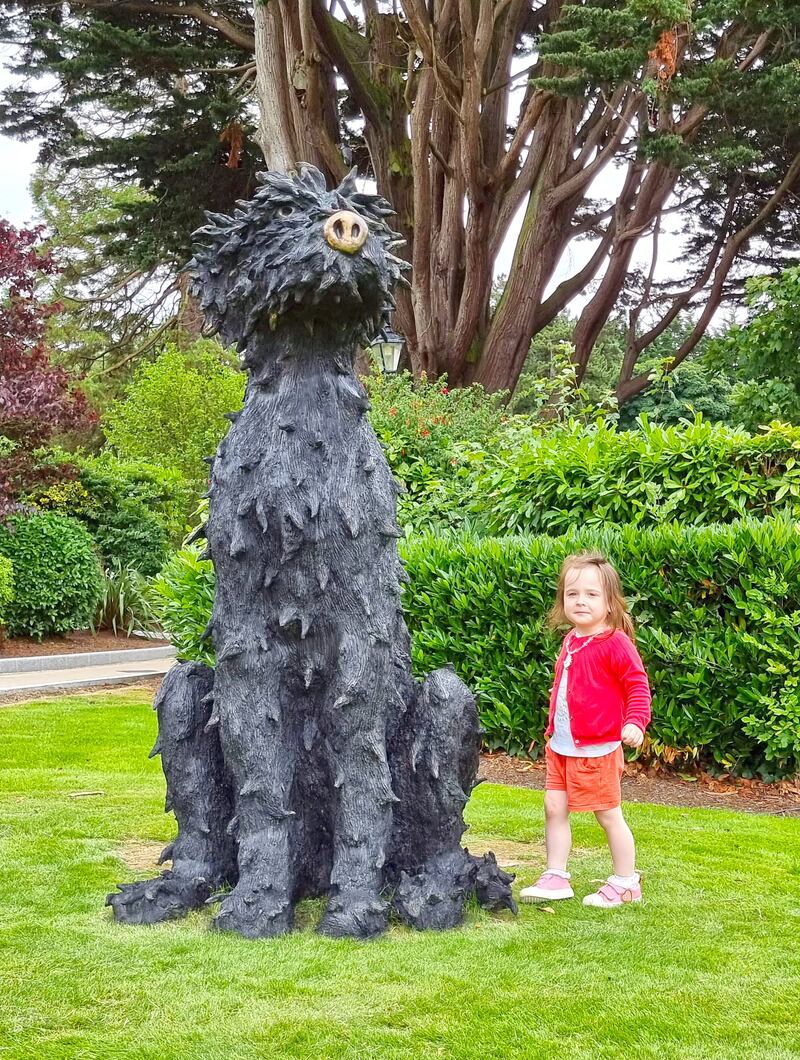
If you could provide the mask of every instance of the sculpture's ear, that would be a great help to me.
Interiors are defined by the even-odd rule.
[[[231,316],[231,286],[237,281],[237,270],[238,252],[242,242],[237,221],[226,215],[206,212],[207,224],[193,234],[193,256],[183,269],[191,278],[191,291],[198,301],[205,317],[204,334],[224,331]]]
[[[358,191],[356,182],[357,176],[357,167],[354,166],[342,180],[337,190],[340,194],[347,197],[351,196]]]
[[[318,193],[323,193],[327,191],[327,187],[325,178],[321,171],[309,163],[299,162],[297,168],[300,175],[299,182],[309,187],[314,191]]]

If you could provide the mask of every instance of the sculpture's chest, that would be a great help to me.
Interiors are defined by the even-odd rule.
[[[219,582],[238,585],[243,593],[280,584],[300,600],[322,593],[350,597],[353,593],[367,600],[377,585],[396,586],[396,488],[387,462],[365,413],[365,398],[351,376],[343,387],[337,379],[320,380],[302,392],[285,389],[264,394],[252,386],[245,407],[222,444],[213,471],[208,536]]]

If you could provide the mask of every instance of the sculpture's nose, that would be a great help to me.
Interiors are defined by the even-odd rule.
[[[326,241],[333,248],[351,254],[356,253],[363,245],[366,240],[369,230],[366,221],[353,211],[341,210],[330,216],[325,223],[324,232]]]

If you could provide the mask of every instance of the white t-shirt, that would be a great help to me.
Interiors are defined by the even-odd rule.
[[[562,670],[562,677],[557,694],[554,721],[554,730],[549,745],[552,751],[566,756],[577,757],[600,757],[613,752],[621,745],[621,741],[612,741],[599,744],[588,744],[577,747],[574,742],[572,735],[567,700],[567,692],[568,668]]]

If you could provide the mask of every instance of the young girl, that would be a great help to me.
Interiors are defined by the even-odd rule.
[[[632,639],[633,627],[616,570],[600,554],[568,556],[561,569],[555,605],[550,613],[550,625],[570,624],[555,669],[546,737],[545,826],[547,868],[534,886],[522,889],[520,896],[523,901],[568,899],[574,897],[566,864],[571,848],[570,811],[592,811],[607,835],[614,873],[598,891],[585,897],[582,904],[606,909],[641,900],[640,876],[636,870],[634,839],[621,811],[621,778],[624,766],[623,744],[640,747],[650,716],[650,691],[646,672]]]

